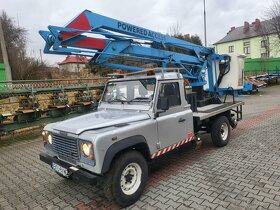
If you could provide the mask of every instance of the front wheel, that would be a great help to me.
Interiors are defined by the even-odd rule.
[[[143,191],[147,181],[148,177],[148,168],[147,163],[145,159],[139,152],[135,151],[131,151],[126,153],[118,158],[114,162],[112,167],[108,173],[105,178],[104,187],[104,192],[105,196],[109,199],[113,199],[122,207],[126,207],[136,202],[140,197]]]
[[[231,129],[228,118],[224,116],[221,116],[216,119],[215,120],[211,127],[211,133],[212,141],[214,145],[219,147],[226,146],[228,143],[230,138],[231,130]]]

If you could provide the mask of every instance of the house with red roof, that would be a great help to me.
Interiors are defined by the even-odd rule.
[[[59,67],[60,70],[65,71],[78,73],[79,72],[86,67],[87,62],[88,64],[88,59],[84,56],[67,56],[62,62],[58,63]]]

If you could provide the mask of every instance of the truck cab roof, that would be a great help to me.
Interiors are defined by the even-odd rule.
[[[145,70],[147,71],[143,71],[126,74],[120,75],[123,77],[115,79],[110,79],[109,81],[129,80],[137,79],[150,78],[154,78],[157,80],[168,80],[183,79],[183,78],[182,74],[177,71],[178,72],[154,72],[151,74],[150,75],[151,70]],[[119,75],[114,75],[117,76],[121,76]]]

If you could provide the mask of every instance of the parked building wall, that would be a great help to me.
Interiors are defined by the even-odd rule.
[[[233,46],[233,52],[246,55],[246,58],[253,58],[251,59],[269,57],[275,58],[280,57],[280,50],[276,43],[277,41],[277,36],[275,35],[270,35],[269,38],[269,45],[268,50],[264,47],[262,47],[262,43],[263,37],[255,37],[247,39],[233,41],[219,44],[215,45],[216,52],[220,54],[226,54],[230,52],[230,47]],[[245,47],[249,47],[249,53],[245,54],[244,50]],[[243,44],[245,43],[249,43],[249,45],[247,46]],[[267,56],[264,55],[268,52]]]

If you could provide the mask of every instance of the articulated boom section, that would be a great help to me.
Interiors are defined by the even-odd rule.
[[[214,90],[212,70],[214,61],[220,61],[224,59],[223,56],[215,54],[213,49],[204,47],[182,40],[127,23],[100,15],[87,10],[85,10],[68,24],[64,27],[52,26],[48,27],[49,31],[41,31],[39,32],[46,42],[44,52],[51,54],[74,55],[80,55],[92,57],[91,62],[114,68],[119,68],[125,70],[139,71],[144,69],[138,67],[112,63],[113,59],[125,57],[126,59],[143,60],[159,64],[164,68],[167,66],[175,66],[182,69],[184,78],[188,78],[192,86],[202,86],[206,84],[204,79],[206,70],[208,73],[209,91],[213,92]],[[169,47],[177,48],[190,53],[179,53],[171,51]]]

